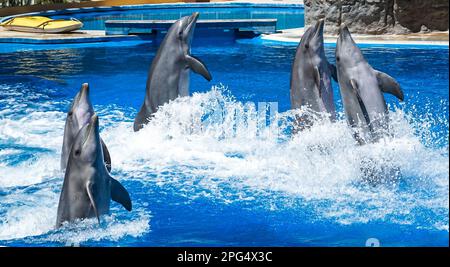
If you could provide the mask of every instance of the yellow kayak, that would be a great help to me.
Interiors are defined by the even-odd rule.
[[[81,22],[73,18],[69,20],[55,19],[51,19],[46,17],[40,16],[28,16],[24,17],[15,17],[7,20],[1,23],[0,26],[1,26],[8,30],[25,32],[46,33],[61,33],[68,32],[79,29],[84,25]]]

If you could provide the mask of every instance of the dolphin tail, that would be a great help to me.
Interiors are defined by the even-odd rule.
[[[102,147],[103,154],[104,160],[105,165],[109,173],[110,171],[111,173],[111,159],[110,154],[108,150],[106,145],[102,139],[100,139]]]
[[[393,78],[387,74],[379,71],[374,70],[374,71],[376,75],[379,87],[382,92],[391,94],[395,96],[400,100],[403,101],[404,99],[404,94],[397,81]]]
[[[187,65],[188,63],[189,68],[191,68],[194,72],[199,74],[203,76],[206,80],[211,81],[212,77],[205,64],[199,59],[191,55],[186,55]]]
[[[118,181],[111,177],[110,176],[111,186],[111,199],[121,204],[126,210],[131,211],[132,209],[132,203],[129,194],[125,188]]]

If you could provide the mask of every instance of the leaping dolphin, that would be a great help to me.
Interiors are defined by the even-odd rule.
[[[349,124],[354,130],[354,138],[361,144],[377,141],[381,137],[388,132],[388,109],[384,97],[382,93],[389,93],[395,96],[403,102],[404,96],[403,92],[397,81],[393,78],[385,73],[373,69],[365,59],[359,48],[355,43],[346,25],[342,23],[336,46],[336,56],[337,70],[340,92],[347,120]]]
[[[94,113],[94,110],[89,97],[89,87],[88,83],[84,83],[79,91],[76,95],[72,103],[66,118],[63,141],[62,152],[61,157],[61,161],[60,165],[62,170],[66,169],[68,159],[71,148],[76,136],[81,128],[88,123],[90,119]],[[108,150],[104,142],[100,138],[103,149],[105,164],[109,172],[111,169],[111,158]]]
[[[308,28],[302,37],[300,42],[297,48],[295,58],[292,67],[290,85],[290,92],[291,108],[296,109],[305,106],[316,112],[329,114],[332,121],[336,119],[333,95],[333,91],[331,83],[331,77],[337,81],[336,71],[336,67],[327,60],[325,54],[323,37],[324,19],[316,21],[316,24]],[[312,123],[305,117],[298,119],[307,126]]]
[[[72,222],[76,219],[81,219],[95,217],[100,221],[100,215],[109,213],[110,199],[122,204],[129,211],[133,208],[130,197],[126,189],[116,180],[111,177],[104,163],[102,147],[99,132],[98,116],[94,114],[86,125],[84,125],[76,136],[72,147],[70,153],[58,206],[56,227],[60,227],[64,221]]]
[[[205,65],[197,58],[189,53],[196,22],[200,13],[196,12],[189,16],[184,17],[178,20],[170,27],[159,48],[153,61],[147,78],[146,91],[144,102],[134,121],[134,131],[138,131],[146,124],[153,114],[157,111],[158,107],[180,96],[185,96],[189,95],[189,71],[190,69],[199,74],[209,81],[212,79],[211,75]]]

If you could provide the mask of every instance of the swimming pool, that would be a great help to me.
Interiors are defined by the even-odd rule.
[[[406,102],[400,105],[392,96],[387,95],[395,137],[376,144],[356,146],[342,117],[336,124],[320,124],[294,138],[290,136],[289,130],[268,128],[264,131],[255,130],[259,120],[254,112],[260,102],[278,102],[279,117],[288,116],[290,67],[295,53],[295,45],[228,41],[212,42],[196,38],[191,53],[203,60],[213,75],[212,83],[197,75],[191,74],[191,97],[181,98],[165,106],[151,125],[138,133],[132,131],[133,118],[143,99],[147,72],[158,45],[146,43],[133,46],[52,48],[47,50],[0,53],[0,246],[56,246],[67,245],[100,246],[363,246],[369,238],[377,238],[383,246],[447,246],[449,225],[448,84],[448,48],[381,46],[365,46],[362,51],[373,66],[395,77],[404,88]],[[100,116],[101,134],[111,152],[113,175],[129,190],[135,209],[129,213],[113,202],[111,215],[103,217],[99,227],[95,220],[87,220],[54,231],[56,208],[63,178],[59,165],[64,122],[68,106],[83,82],[90,82],[91,100]],[[361,159],[369,154],[379,166],[397,166],[401,171],[401,178],[396,182],[370,186],[361,181],[360,170]],[[191,130],[192,122],[200,120],[215,108],[220,108],[223,117],[203,129]],[[235,130],[239,122],[235,115],[237,111],[244,112],[244,131]],[[327,57],[333,62],[334,47],[327,45]],[[339,94],[334,83],[338,109],[342,111]],[[281,125],[290,125],[287,119]]]
[[[304,9],[302,4],[273,4],[269,3],[265,4],[243,3],[184,3],[180,4],[163,4],[137,5],[114,7],[105,7],[93,8],[73,9],[58,11],[49,11],[40,13],[40,14],[57,18],[67,18],[74,17],[82,21],[84,30],[105,30],[104,22],[107,20],[175,20],[185,16],[190,15],[194,12],[201,12],[200,20],[219,19],[277,19],[277,29],[299,28],[304,26]]]

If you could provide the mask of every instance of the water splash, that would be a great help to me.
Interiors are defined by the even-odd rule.
[[[159,186],[172,186],[187,196],[194,198],[206,195],[227,203],[244,199],[265,199],[294,198],[301,207],[313,205],[319,217],[332,217],[342,223],[352,223],[383,220],[422,225],[429,225],[439,221],[448,223],[448,193],[444,193],[448,188],[448,153],[432,145],[430,138],[424,145],[423,138],[417,136],[417,127],[422,127],[423,120],[416,121],[400,109],[390,112],[394,137],[384,139],[377,143],[364,146],[356,146],[345,120],[332,123],[322,122],[292,138],[286,135],[284,129],[267,127],[266,131],[277,131],[270,134],[262,134],[258,131],[255,110],[229,97],[220,90],[213,90],[204,94],[195,94],[191,97],[180,98],[162,107],[153,120],[140,132],[132,134],[130,122],[122,122],[105,130],[103,135],[110,147],[110,152],[116,155],[115,162],[121,170],[141,179],[147,179],[146,173],[153,173],[156,177],[150,178]],[[372,164],[371,168],[400,170],[401,179],[392,179],[374,189],[362,182],[366,165]],[[203,124],[199,123],[212,111],[207,107],[216,106],[218,102],[222,108],[222,120],[214,124]],[[415,209],[430,211],[436,215],[431,219],[413,215],[404,216]],[[283,122],[291,121],[285,117],[293,117],[292,111],[279,115]],[[236,118],[236,111],[243,111],[244,116]],[[247,127],[236,128],[241,123]],[[429,191],[424,195],[424,186]],[[192,127],[198,123],[203,127]]]
[[[413,225],[419,228],[448,230],[448,191],[449,187],[448,138],[444,136],[445,130],[436,130],[436,124],[448,129],[448,118],[434,113],[418,115],[402,106],[394,108],[390,116],[393,136],[365,146],[357,146],[345,121],[341,119],[334,123],[323,121],[315,123],[313,127],[294,136],[290,134],[291,122],[296,113],[291,111],[277,114],[275,123],[263,127],[255,104],[239,102],[225,89],[219,87],[205,93],[195,93],[190,97],[179,98],[163,106],[145,128],[135,134],[132,130],[133,117],[127,115],[131,111],[114,106],[95,106],[100,115],[101,133],[112,155],[113,175],[119,174],[123,180],[141,183],[146,188],[172,189],[171,192],[192,200],[202,197],[225,203],[244,202],[271,210],[278,209],[309,210],[314,214],[310,221],[328,219],[343,224],[365,223],[377,221],[399,224]],[[122,221],[114,218],[115,214],[105,217],[105,224],[99,228],[90,220],[86,220],[59,232],[52,229],[62,176],[58,169],[60,149],[65,115],[61,112],[49,111],[46,103],[40,110],[21,115],[5,111],[0,123],[1,164],[0,179],[0,241],[37,236],[28,242],[50,241],[76,245],[88,241],[117,240],[128,234],[138,236],[148,231],[150,216],[145,207],[138,207],[138,213]],[[364,182],[364,169],[368,164],[373,169],[399,170],[397,179],[391,179],[376,186]],[[449,103],[442,102],[444,111]],[[42,149],[29,153],[30,149]],[[216,117],[218,109],[221,116]]]

